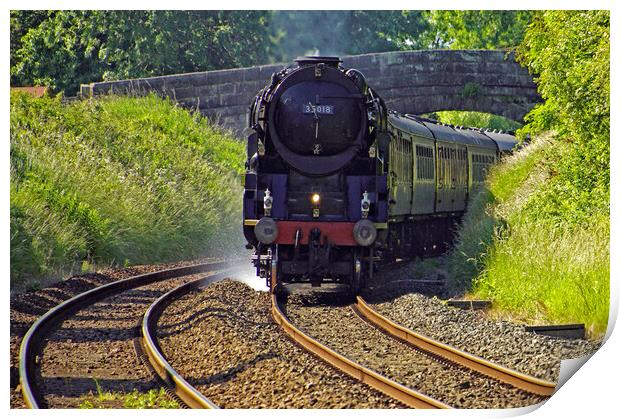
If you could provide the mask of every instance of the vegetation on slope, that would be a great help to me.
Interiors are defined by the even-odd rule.
[[[141,98],[111,97],[63,105],[59,99],[46,98],[34,99],[22,94],[12,94],[11,99],[11,198],[10,208],[11,236],[11,285],[26,284],[45,277],[62,275],[95,265],[152,263],[219,254],[238,248],[242,243],[239,230],[241,188],[238,176],[243,164],[243,144],[210,126],[207,121],[153,95]]]
[[[470,289],[474,295],[495,299],[496,306],[518,316],[543,322],[585,322],[591,335],[599,335],[605,332],[609,307],[609,138],[609,11],[547,11],[537,13],[518,51],[521,60],[537,75],[536,80],[545,102],[525,117],[528,124],[519,133],[536,136],[545,131],[551,132],[506,161],[491,172],[485,189],[474,198],[460,230],[456,247],[450,257],[451,274],[458,286]]]
[[[542,213],[533,213],[530,208],[549,187],[551,179],[546,167],[549,159],[561,158],[569,153],[568,146],[548,136],[537,140],[506,160],[491,171],[486,188],[473,198],[459,233],[456,248],[449,257],[448,268],[455,287],[466,290],[475,296],[494,300],[494,306],[511,316],[540,323],[586,323],[589,332],[594,336],[605,332],[609,307],[609,217],[601,213],[594,215],[587,224],[556,224],[554,219]]]

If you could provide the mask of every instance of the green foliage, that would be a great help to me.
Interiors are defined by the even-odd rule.
[[[553,130],[566,144],[567,152],[561,160],[551,155],[546,159],[546,167],[552,178],[549,188],[541,192],[539,197],[533,200],[529,211],[548,214],[556,224],[567,222],[573,224],[588,222],[594,213],[609,213],[610,104],[609,29],[609,11],[546,11],[537,13],[518,51],[518,59],[534,73],[539,90],[545,101],[526,116],[527,125],[521,131],[521,135],[539,133],[546,130]]]
[[[529,321],[558,322],[585,322],[591,335],[601,335],[605,331],[608,316],[610,267],[609,248],[610,231],[609,206],[609,11],[545,11],[536,13],[517,52],[519,60],[535,74],[539,90],[545,101],[525,117],[528,124],[518,132],[535,136],[550,129],[553,134],[528,146],[491,172],[487,189],[473,199],[460,230],[455,250],[450,256],[451,276],[460,287],[468,287],[470,278],[474,278],[471,290],[477,296],[494,299],[497,306]]]
[[[246,66],[266,61],[269,47],[267,27],[270,12],[260,11],[102,11],[11,11],[11,85],[48,85],[71,96],[77,91],[80,84],[100,80],[111,80]]]
[[[163,389],[156,390],[152,389],[145,393],[141,393],[134,389],[131,393],[107,392],[103,392],[97,384],[97,395],[90,395],[80,402],[79,408],[84,409],[124,408],[133,409],[151,409],[155,408],[164,409],[176,409],[180,408],[179,404],[168,397]]]
[[[101,80],[110,80],[219,69],[287,61],[306,54],[340,55],[429,48],[503,48],[517,45],[531,16],[530,11],[435,11],[431,12],[387,10],[379,11],[315,11],[11,11],[11,82],[12,86],[29,85],[46,85],[72,96],[81,84]]]
[[[174,400],[170,400],[163,389],[158,390],[160,391],[150,390],[145,394],[134,391],[126,396],[123,404],[125,408],[141,409],[148,408],[153,408],[176,409],[180,408],[179,404]]]
[[[522,126],[519,122],[514,121],[501,116],[481,112],[461,111],[439,111],[430,116],[444,123],[462,126],[472,127],[493,129],[512,132],[518,129]]]
[[[62,105],[59,99],[34,99],[22,94],[12,94],[11,102],[11,285],[25,284],[47,276],[56,276],[81,270],[82,266],[118,265],[169,261],[212,254],[224,254],[239,247],[242,242],[238,227],[240,187],[237,176],[243,169],[243,145],[226,134],[212,128],[204,118],[189,113],[153,95],[141,98],[111,97]]]
[[[610,298],[609,289],[610,272],[609,243],[609,218],[601,217],[591,220],[590,225],[569,229],[542,222],[531,222],[529,216],[511,223],[510,233],[500,239],[489,250],[484,269],[474,283],[473,292],[482,298],[492,298],[497,309],[510,311],[519,317],[543,323],[585,323],[591,336],[600,336],[605,333],[608,319]]]
[[[492,49],[516,47],[522,41],[525,30],[531,19],[532,11],[524,10],[519,11],[475,10],[436,10],[427,13],[429,21],[432,26],[431,32],[433,36],[432,48],[471,49]]]
[[[495,307],[530,323],[535,322],[586,323],[591,336],[599,336],[605,332],[609,307],[609,217],[599,212],[587,223],[576,225],[565,223],[557,225],[547,213],[530,212],[531,203],[539,199],[539,194],[548,189],[553,180],[546,171],[546,160],[552,150],[556,158],[562,158],[571,151],[556,139],[536,139],[533,143],[491,170],[486,188],[471,200],[468,211],[459,230],[455,248],[448,258],[449,277],[454,288],[468,290],[477,297],[493,299]]]
[[[277,61],[289,61],[299,56],[318,52],[323,55],[336,55],[357,54],[419,48],[427,46],[424,40],[429,26],[421,11],[318,11],[273,11],[272,36],[277,46],[273,58]]]

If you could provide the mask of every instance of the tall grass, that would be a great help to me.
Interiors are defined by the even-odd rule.
[[[609,308],[609,281],[610,277],[609,240],[609,219],[602,217],[588,226],[582,226],[569,230],[526,220],[513,223],[509,234],[490,249],[485,268],[474,283],[473,292],[484,298],[493,298],[498,309],[508,310],[520,317],[538,322],[551,322],[586,323],[591,336],[605,334]]]
[[[473,198],[459,231],[454,251],[450,254],[448,267],[453,287],[470,292],[473,296],[493,299],[495,306],[506,314],[529,322],[544,323],[580,322],[586,324],[590,335],[599,336],[605,333],[609,308],[609,282],[610,278],[609,257],[609,213],[594,210],[588,223],[561,222],[555,213],[531,211],[541,205],[534,205],[554,183],[553,174],[546,169],[549,158],[561,158],[571,151],[568,146],[547,136],[509,157],[491,171],[486,187]],[[600,208],[599,203],[592,203],[591,208]]]
[[[48,98],[34,99],[21,94],[11,95],[11,285],[36,282],[43,277],[59,276],[93,265],[150,263],[224,253],[241,245],[239,229],[241,189],[238,178],[243,162],[243,145],[229,135],[210,126],[206,119],[181,109],[170,102],[151,95],[143,98],[111,97],[64,105],[57,99]]]

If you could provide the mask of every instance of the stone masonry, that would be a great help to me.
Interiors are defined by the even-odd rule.
[[[424,50],[367,54],[343,57],[343,67],[359,69],[366,77],[370,86],[384,98],[388,108],[404,113],[421,114],[443,110],[464,110],[485,112],[504,116],[519,121],[537,103],[541,101],[531,75],[515,61],[513,53],[495,50]],[[92,83],[81,87],[81,97],[90,97],[104,94],[141,94],[152,91],[168,97],[182,106],[199,111],[213,121],[240,134],[247,125],[247,117],[249,106],[257,92],[269,82],[271,74],[283,68],[282,64],[202,72],[127,80]]]

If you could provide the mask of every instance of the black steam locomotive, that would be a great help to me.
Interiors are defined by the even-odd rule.
[[[419,117],[389,112],[380,96],[368,86],[362,73],[354,69],[344,69],[338,57],[304,57],[272,76],[270,83],[258,93],[250,109],[249,125],[254,131],[248,138],[243,211],[243,229],[249,247],[254,249],[253,263],[272,290],[281,282],[308,282],[316,286],[326,281],[348,284],[355,293],[372,278],[376,262],[433,253],[442,250],[449,240],[453,226],[465,210],[469,193],[482,183],[489,167],[497,161],[501,153],[512,149],[517,143],[512,135],[444,125]]]

